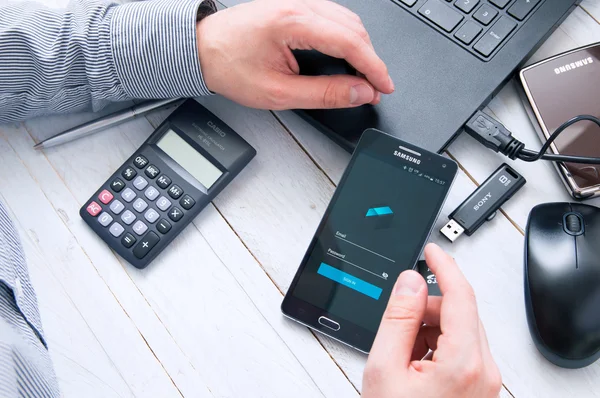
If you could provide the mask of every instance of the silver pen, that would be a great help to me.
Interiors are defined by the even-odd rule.
[[[127,109],[116,112],[91,121],[75,127],[55,135],[35,145],[33,149],[43,149],[69,142],[82,137],[87,136],[108,128],[129,120],[153,110],[173,104],[185,101],[185,99],[163,99],[165,100],[149,101],[145,102]]]

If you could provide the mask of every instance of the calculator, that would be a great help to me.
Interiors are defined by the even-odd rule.
[[[185,102],[166,119],[145,142],[93,195],[80,210],[81,217],[111,248],[127,261],[137,268],[145,268],[200,212],[234,178],[240,173],[256,154],[256,150],[221,120],[193,99]]]

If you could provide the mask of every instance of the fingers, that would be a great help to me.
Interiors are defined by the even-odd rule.
[[[328,0],[306,0],[306,4],[310,7],[312,11],[325,18],[340,24],[355,32],[369,45],[373,47],[368,33],[361,21],[360,17],[350,10],[338,4]]]
[[[429,296],[427,302],[427,308],[423,320],[424,323],[429,326],[440,326],[440,318],[442,301],[442,297],[436,296]]]
[[[430,350],[435,351],[437,348],[437,341],[441,333],[440,328],[438,327],[426,326],[422,326],[419,331],[416,339],[411,358],[412,361],[417,361],[422,360],[429,351]]]
[[[365,79],[355,76],[345,75],[323,76],[304,76],[290,75],[282,77],[279,86],[283,88],[275,95],[283,98],[275,101],[275,109],[322,109],[349,108],[374,102],[378,100],[375,89]]]
[[[387,306],[368,360],[378,368],[388,369],[394,372],[408,369],[417,335],[421,327],[427,301],[427,289],[425,281],[417,272],[411,270],[404,272],[399,276]]]
[[[455,336],[459,338],[469,337],[474,340],[479,338],[478,333],[479,320],[475,296],[472,288],[456,264],[453,258],[448,255],[440,248],[434,244],[428,244],[425,249],[425,258],[428,266],[435,275],[443,297],[440,313],[440,323],[443,333],[449,336]]]
[[[327,19],[320,17],[313,18],[307,18],[300,23],[295,24],[293,28],[293,36],[297,43],[289,43],[295,48],[302,49],[311,48],[333,57],[345,59],[359,72],[363,74],[376,90],[386,94],[394,92],[394,87],[385,64],[377,55],[372,47],[368,44],[354,31],[339,24],[333,24]]]

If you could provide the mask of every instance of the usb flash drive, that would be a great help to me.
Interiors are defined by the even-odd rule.
[[[469,237],[485,222],[494,218],[498,209],[516,193],[526,182],[525,178],[520,175],[512,168],[505,164],[503,164],[485,181],[459,206],[449,216],[450,221],[439,231],[452,242],[464,233]]]

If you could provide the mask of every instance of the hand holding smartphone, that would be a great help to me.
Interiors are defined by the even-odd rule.
[[[439,214],[457,171],[457,165],[451,160],[414,146],[374,129],[365,131],[356,149],[287,293],[281,307],[284,315],[366,353],[370,351],[394,284],[401,271],[414,268]]]

